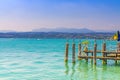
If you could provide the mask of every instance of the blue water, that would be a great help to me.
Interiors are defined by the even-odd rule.
[[[101,62],[102,64],[101,60],[97,60],[97,64],[95,67],[91,62],[91,60],[87,61],[89,62],[87,64],[85,60],[80,60],[82,61],[77,60],[77,45],[76,46],[76,64],[72,64],[71,57],[71,48],[70,46],[69,55],[69,59],[68,63],[65,63],[64,60],[65,45],[66,41],[65,39],[22,39],[6,38],[1,38],[0,41],[0,80],[120,80],[120,65],[119,61],[117,65],[115,65],[115,62],[111,60],[109,60],[107,65],[102,65]],[[107,49],[115,49],[117,42],[113,41],[106,41],[107,45]],[[99,49],[101,49],[101,47],[103,40],[97,40],[98,48]],[[94,40],[89,40],[90,42],[89,46],[91,50],[93,48]],[[78,44],[79,40],[74,41]],[[69,43],[72,43],[72,40],[70,40]]]

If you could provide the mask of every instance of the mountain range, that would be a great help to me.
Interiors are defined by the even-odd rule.
[[[15,32],[17,31],[9,30],[0,30],[1,33],[6,33],[11,32]]]
[[[41,28],[39,29],[34,29],[31,31],[25,31],[28,32],[55,32],[68,33],[107,33],[105,32],[112,33],[110,32],[114,33],[116,31],[106,31],[104,30],[100,31],[102,30],[96,31],[90,29],[84,28],[79,29],[73,28],[51,28],[53,29],[49,28]],[[18,31],[8,30],[0,30],[1,33],[5,33],[14,32],[16,33]]]
[[[35,29],[31,31],[34,32],[57,32],[70,33],[94,33],[95,31],[85,28],[78,29],[72,28],[58,28],[50,29],[46,28],[43,28],[39,29]]]
[[[36,39],[41,38],[41,39],[44,38],[59,38],[66,39],[70,38],[68,39],[79,38],[85,39],[87,38],[92,39],[96,38],[97,39],[102,39],[109,38],[115,33],[107,32],[101,32],[103,33],[96,31],[95,31],[88,29],[84,28],[80,29],[68,28],[70,29],[66,28],[62,28],[50,29],[41,28],[43,29],[37,29],[27,32],[18,32],[9,30],[5,31],[3,29],[1,33],[0,31],[0,38],[38,38]]]

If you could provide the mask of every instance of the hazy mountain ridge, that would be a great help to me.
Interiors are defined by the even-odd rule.
[[[0,30],[1,33],[5,33],[12,32],[17,32],[13,30]]]
[[[55,38],[62,39],[60,38],[65,39],[76,39],[74,38],[78,39],[82,38],[80,39],[105,39],[109,38],[114,34],[112,33],[68,33],[54,32],[11,32],[13,33],[9,32],[11,33],[0,33],[0,38],[37,38],[38,40],[38,38],[42,39],[46,38],[47,39],[51,38],[49,39],[53,38],[57,39]]]
[[[34,32],[60,32],[73,33],[94,33],[95,31],[85,28],[78,29],[74,28],[58,28],[50,29],[46,28],[43,28],[39,29],[35,29],[31,31]]]
[[[73,28],[51,28],[53,29],[49,28],[42,28],[38,29],[34,29],[30,31],[23,31],[26,32],[54,32],[67,33],[114,33],[117,31],[113,31],[99,30],[95,30],[84,28],[79,29]],[[9,30],[0,30],[0,33],[4,33],[15,32],[13,33],[18,32],[19,32],[21,31]]]

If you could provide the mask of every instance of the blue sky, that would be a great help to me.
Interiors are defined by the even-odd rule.
[[[8,30],[25,31],[29,31],[33,29],[46,28],[59,28],[63,27],[70,28],[86,28],[94,30],[105,30],[109,31],[114,30],[120,30],[120,0],[0,0],[0,30]]]

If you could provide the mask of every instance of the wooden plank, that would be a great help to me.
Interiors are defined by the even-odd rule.
[[[115,53],[120,54],[120,51],[105,51],[97,50],[96,53],[102,53],[107,54],[111,54]],[[82,52],[89,53],[93,53],[93,51],[91,50],[87,50],[89,51],[84,51]]]
[[[116,57],[116,56],[115,52],[114,54],[108,54],[107,57]],[[117,57],[120,57],[120,54],[117,54]]]
[[[97,59],[105,59],[116,60],[120,60],[120,58],[118,57],[97,57]]]
[[[116,60],[120,60],[120,57],[105,57],[97,56],[96,59],[107,59]],[[78,56],[78,58],[87,59],[85,58],[93,59],[95,57],[93,56]]]
[[[116,54],[120,54],[120,51],[103,51],[103,53],[111,54],[115,53]]]
[[[82,52],[89,53],[93,53],[93,50],[87,50],[89,51],[84,51]],[[98,50],[95,52],[100,53],[101,53],[101,50]]]
[[[95,57],[91,56],[78,56],[78,58],[86,58],[84,59],[89,58],[93,59]]]

